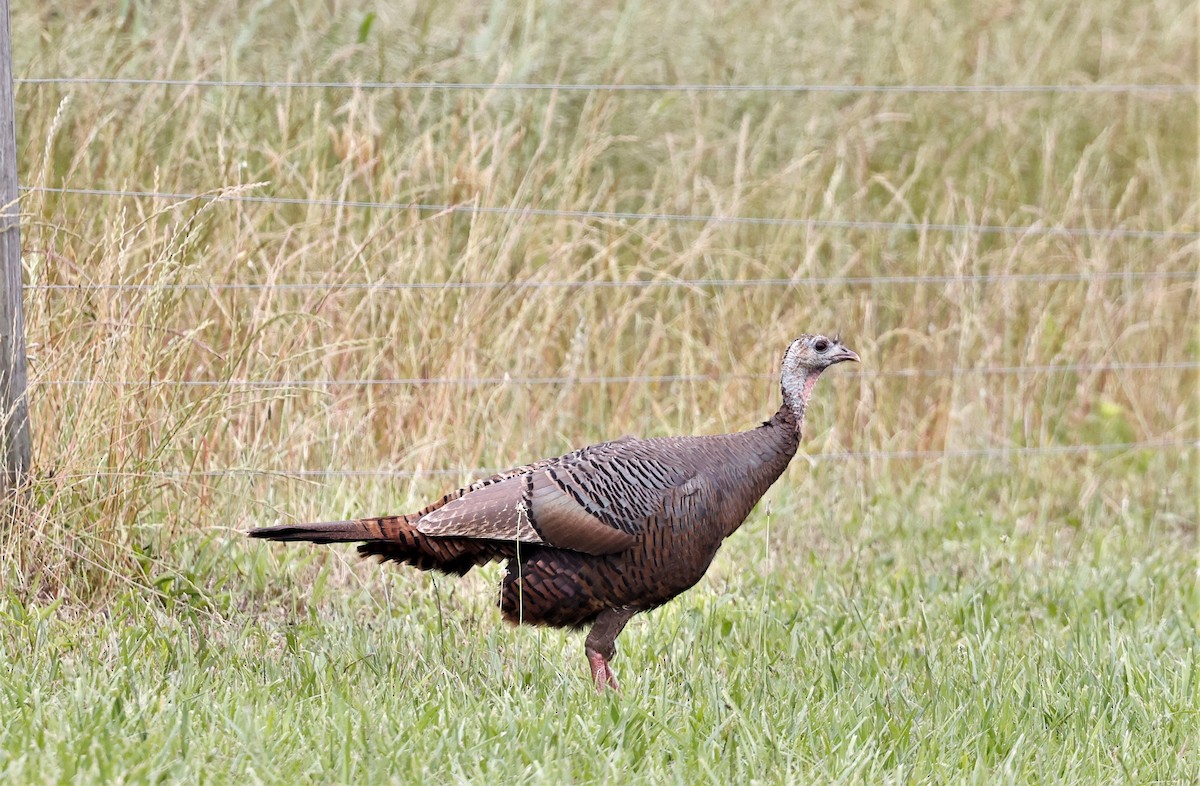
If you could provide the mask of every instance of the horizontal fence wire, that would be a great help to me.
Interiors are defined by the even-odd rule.
[[[575,289],[720,288],[914,285],[968,283],[1045,283],[1173,280],[1200,283],[1200,271],[1086,271],[1055,273],[1010,273],[946,275],[852,276],[740,279],[644,279],[623,281],[605,280],[547,280],[406,282],[353,282],[247,283],[233,282],[149,284],[125,283],[28,284],[23,288],[29,291],[84,292],[99,291],[148,292],[168,289],[174,291],[360,291],[449,290],[513,290],[567,288]]]
[[[264,196],[220,192],[158,192],[154,191],[36,186],[23,186],[20,191],[30,193],[126,198],[142,198],[184,201],[219,201],[255,204],[291,205],[358,209],[409,210],[425,213],[503,215],[593,220],[711,223],[820,229],[832,229],[1034,236],[1193,240],[1200,239],[1200,231],[1183,230],[1082,227],[1059,227],[1036,224],[1012,226],[1005,225],[874,221],[864,220],[815,219],[750,216],[660,213],[643,213],[631,211],[591,211],[509,206],[482,206],[466,204],[442,204]]]
[[[204,380],[153,379],[148,380],[76,379],[32,379],[30,386],[82,386],[240,388],[256,389],[355,386],[450,386],[616,384],[699,383],[723,383],[733,380],[774,380],[778,374],[695,374],[691,375],[535,376],[368,378],[290,380],[256,380],[250,379]],[[958,367],[935,369],[890,369],[843,372],[838,377],[855,378],[909,378],[954,377],[977,375],[1012,375],[1087,373],[1117,373],[1139,371],[1183,371],[1200,370],[1200,360],[1168,363],[1096,363],[1002,366]]]
[[[999,446],[961,449],[869,450],[809,454],[799,453],[798,458],[815,462],[838,461],[910,460],[962,459],[982,458],[991,459],[1038,456],[1078,455],[1092,453],[1111,454],[1138,450],[1171,451],[1190,451],[1200,447],[1200,439],[1157,440],[1110,443],[1029,446]],[[157,478],[178,480],[241,477],[261,477],[302,480],[313,480],[327,478],[415,478],[444,476],[467,477],[485,477],[504,471],[506,467],[462,467],[406,470],[385,468],[365,469],[268,469],[234,468],[211,470],[152,470],[144,471],[102,470],[86,473],[55,474],[55,479],[144,478]]]
[[[1094,83],[1090,84],[879,84],[871,85],[837,84],[810,84],[582,83],[489,82],[241,80],[146,78],[87,76],[64,76],[46,77],[33,76],[13,79],[16,85],[90,85],[270,89],[284,90],[313,89],[488,91],[637,92],[848,94],[1114,94],[1141,95],[1192,95],[1200,93],[1200,84],[1183,84]]]

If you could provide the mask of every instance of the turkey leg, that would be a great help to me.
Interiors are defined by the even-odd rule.
[[[619,690],[619,685],[609,663],[615,654],[615,640],[636,611],[628,607],[620,607],[603,611],[597,618],[585,640],[585,649],[597,694],[603,694],[608,687],[615,692]]]

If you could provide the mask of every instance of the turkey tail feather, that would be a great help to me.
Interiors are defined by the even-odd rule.
[[[246,534],[253,538],[280,541],[301,541],[325,544],[359,542],[358,552],[364,557],[373,556],[385,561],[395,561],[410,564],[422,570],[436,570],[455,575],[463,575],[473,567],[495,560],[511,557],[515,551],[510,543],[454,538],[429,538],[418,532],[412,524],[413,517],[397,516],[332,522],[274,526],[252,529]]]
[[[360,519],[343,521],[264,527],[252,529],[247,533],[249,537],[278,541],[304,541],[318,543],[337,543],[388,540],[396,537],[396,525],[388,526],[387,520],[373,519]]]

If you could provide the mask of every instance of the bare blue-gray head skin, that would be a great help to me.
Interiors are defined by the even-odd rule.
[[[846,361],[859,362],[859,356],[843,344],[839,336],[831,337],[805,334],[794,340],[784,354],[781,375],[781,386],[785,405],[795,419],[797,431],[802,428],[805,410],[815,382],[822,372],[830,366]]]

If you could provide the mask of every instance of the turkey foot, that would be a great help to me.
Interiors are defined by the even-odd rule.
[[[585,650],[597,693],[603,694],[608,687],[615,692],[619,691],[618,683],[609,662],[615,654],[615,640],[631,617],[637,612],[632,607],[619,607],[606,610],[599,615],[590,631],[585,643]]]
[[[596,692],[602,696],[608,687],[614,692],[619,692],[619,685],[608,661],[601,654],[594,652],[588,652],[588,658]]]

